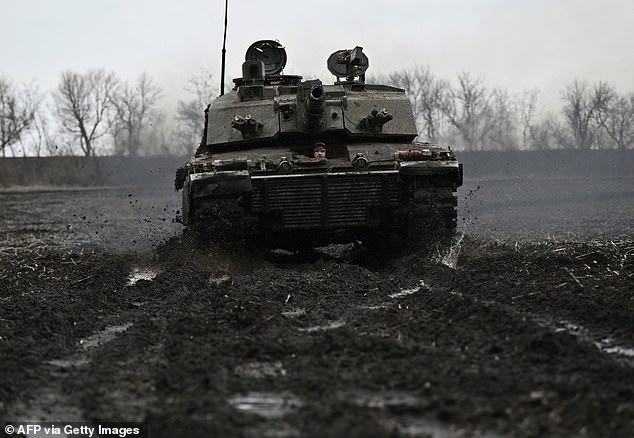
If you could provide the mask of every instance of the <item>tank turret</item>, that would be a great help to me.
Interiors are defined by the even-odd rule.
[[[203,138],[194,156],[177,171],[176,187],[183,190],[182,220],[187,226],[218,236],[234,235],[260,239],[273,245],[308,245],[344,240],[380,241],[396,237],[409,241],[416,237],[429,238],[431,232],[453,233],[456,226],[456,190],[462,183],[462,167],[451,150],[415,141],[417,134],[414,116],[404,90],[386,85],[367,84],[364,79],[370,62],[361,47],[335,51],[327,59],[327,67],[335,77],[333,84],[326,84],[319,79],[304,80],[301,76],[282,74],[287,60],[285,48],[275,40],[262,40],[254,43],[247,49],[241,77],[233,80],[234,90],[215,99],[206,110]]]

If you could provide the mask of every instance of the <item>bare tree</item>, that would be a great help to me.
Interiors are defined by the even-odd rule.
[[[145,150],[148,154],[168,155],[174,153],[174,149],[173,126],[170,125],[170,120],[167,114],[163,111],[152,111],[152,129],[143,136],[146,143]]]
[[[599,113],[606,105],[612,93],[612,91],[606,83],[601,82],[595,86],[593,90],[590,90],[586,82],[575,80],[567,86],[563,93],[564,106],[563,112],[573,137],[573,146],[579,149],[590,149],[594,145],[598,130],[601,124],[599,120]]]
[[[185,151],[190,152],[195,144],[200,141],[204,126],[204,111],[213,98],[213,92],[212,75],[201,70],[201,72],[192,76],[186,89],[193,97],[189,100],[185,101],[181,100],[178,102],[177,113],[177,118],[180,123],[178,129],[177,133]]]
[[[2,151],[2,156],[6,157],[6,148],[12,148],[12,145],[20,141],[22,137],[31,126],[34,120],[37,104],[35,97],[35,92],[31,89],[19,90],[10,80],[0,76],[0,148]]]
[[[465,144],[467,150],[483,149],[483,141],[490,127],[490,113],[489,96],[483,84],[481,79],[475,79],[467,72],[461,72],[458,77],[458,85],[456,88],[450,87],[445,94],[443,98],[442,109],[443,113],[448,120],[458,131]]]
[[[530,132],[530,140],[531,149],[542,150],[546,150],[551,148],[551,138],[549,126],[546,120],[532,125]]]
[[[541,121],[531,124],[530,130],[531,148],[537,150],[560,149],[571,149],[573,141],[566,128],[562,123],[559,116],[552,112],[548,112]]]
[[[27,144],[22,147],[24,151],[28,150],[32,153],[34,153],[36,157],[40,157],[43,151],[50,155],[55,155],[55,143],[49,127],[49,122],[45,115],[38,112],[36,112],[27,136],[24,142]],[[21,138],[21,143],[24,143]]]
[[[517,133],[518,121],[517,106],[514,100],[506,89],[496,88],[490,93],[490,111],[488,115],[487,144],[491,148],[499,150],[508,150],[517,149]]]
[[[63,73],[58,87],[58,91],[56,96],[57,110],[61,120],[63,128],[79,140],[81,149],[85,156],[95,156],[94,142],[106,133],[105,127],[107,119],[113,107],[112,97],[116,92],[119,82],[114,73],[107,73],[102,69],[91,70],[84,74],[80,74],[69,70]]]
[[[539,93],[539,89],[533,89],[531,90],[524,90],[521,95],[518,106],[519,108],[519,115],[521,123],[522,149],[529,149],[529,141],[532,137],[532,131],[534,128],[534,120],[537,110],[537,104]]]
[[[624,150],[634,145],[634,93],[630,93],[625,96],[619,96],[614,90],[611,95],[597,113],[600,124],[604,129],[608,136],[614,143],[619,150]]]
[[[138,78],[136,83],[133,87],[127,82],[121,85],[112,98],[115,111],[113,126],[115,143],[115,152],[120,153],[126,152],[131,156],[137,156],[142,143],[142,131],[146,127],[153,108],[161,94],[161,90],[147,73],[142,73]]]
[[[406,94],[410,100],[415,117],[418,124],[422,124],[422,131],[428,140],[432,142],[436,142],[439,135],[442,118],[441,108],[443,95],[448,87],[448,83],[435,77],[431,72],[429,67],[418,67],[412,71],[405,70],[391,74],[388,80],[391,84],[405,90]]]

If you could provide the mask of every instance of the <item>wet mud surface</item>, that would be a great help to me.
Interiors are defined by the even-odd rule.
[[[460,191],[460,232],[451,244],[419,251],[370,252],[358,244],[333,246],[306,253],[223,247],[183,231],[173,220],[179,207],[178,195],[169,191],[124,189],[7,191],[0,194],[0,419],[54,421],[148,421],[151,436],[344,437],[394,436],[439,437],[629,437],[634,429],[634,196],[631,179],[524,180],[471,180]]]

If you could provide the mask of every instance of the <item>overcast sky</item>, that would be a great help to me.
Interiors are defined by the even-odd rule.
[[[498,86],[514,91],[538,87],[541,105],[557,104],[564,85],[574,79],[609,82],[622,92],[634,91],[634,0],[382,0],[338,1],[229,0],[229,24],[227,36],[227,80],[240,75],[244,53],[251,42],[260,39],[277,39],[286,47],[288,58],[285,74],[301,74],[306,79],[319,78],[330,84],[333,78],[326,68],[326,58],[335,50],[362,46],[370,61],[368,75],[427,65],[437,76],[453,80],[460,71],[467,70],[491,87]],[[42,90],[54,90],[62,71],[68,69],[83,72],[90,68],[106,68],[131,81],[144,71],[156,78],[165,94],[164,105],[181,96],[188,78],[204,69],[212,72],[215,81],[219,81],[225,0],[0,0],[0,73],[18,82],[35,81]]]

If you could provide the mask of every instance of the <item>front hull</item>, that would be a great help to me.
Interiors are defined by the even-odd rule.
[[[455,191],[461,182],[461,169],[456,161],[443,164],[407,166],[394,170],[350,171],[255,175],[244,171],[199,173],[190,175],[185,184],[183,195],[183,218],[188,225],[218,236],[239,235],[243,233],[248,237],[259,237],[277,242],[285,242],[284,246],[303,246],[323,243],[387,238],[395,232],[406,236],[413,225],[424,225],[428,229],[440,228],[452,232],[455,228]]]

